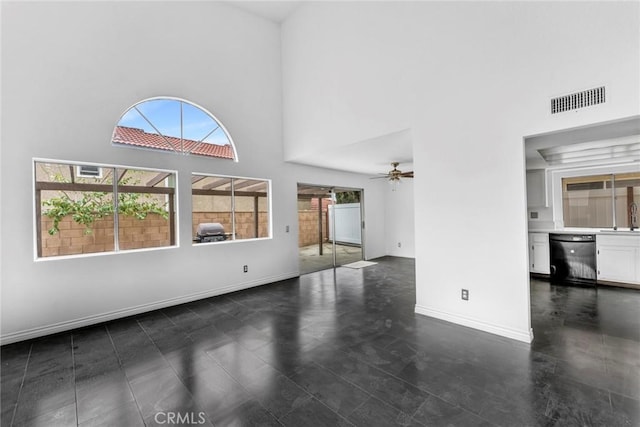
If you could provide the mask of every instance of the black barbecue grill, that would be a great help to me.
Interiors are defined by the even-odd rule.
[[[227,239],[227,236],[224,231],[224,227],[219,223],[200,223],[197,227],[196,232],[196,236],[193,241],[197,243],[214,242],[223,241]]]

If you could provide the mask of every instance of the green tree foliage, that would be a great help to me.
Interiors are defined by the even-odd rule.
[[[75,200],[64,194],[58,197],[43,201],[42,205],[49,208],[43,213],[54,222],[48,232],[51,236],[59,232],[59,224],[62,219],[71,214],[74,221],[85,226],[85,234],[91,234],[93,225],[96,220],[112,215],[114,211],[114,205],[108,193],[98,192],[83,192],[82,198]],[[169,215],[164,205],[160,205],[154,200],[140,201],[140,197],[150,197],[136,193],[120,193],[118,197],[118,214],[134,217],[139,220],[144,220],[149,213],[156,213],[166,220]]]
[[[345,192],[338,192],[336,195],[336,199],[338,204],[357,203],[361,202],[360,201],[360,192],[358,191],[349,191]]]
[[[42,201],[42,206],[48,208],[42,213],[53,221],[52,227],[48,231],[49,235],[53,235],[59,232],[59,225],[63,218],[70,215],[75,222],[85,226],[85,234],[91,234],[93,224],[98,220],[113,215],[114,211],[114,205],[112,193],[102,192],[81,192],[79,197],[73,197],[63,191],[59,191],[58,196]],[[118,214],[133,217],[139,220],[144,220],[149,213],[157,214],[167,220],[170,215],[166,208],[166,203],[161,204],[149,194],[131,193],[118,193]],[[121,185],[132,184],[133,179],[129,178],[121,181]],[[64,178],[59,175],[52,180],[59,182],[65,182]]]

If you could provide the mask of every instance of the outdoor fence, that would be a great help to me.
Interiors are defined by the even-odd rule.
[[[97,219],[92,225],[88,234],[84,225],[76,223],[70,215],[60,220],[58,233],[51,235],[47,232],[53,226],[53,220],[43,215],[41,221],[42,256],[45,257],[94,253],[114,251],[114,225],[112,216]],[[119,249],[124,250],[168,246],[170,245],[170,233],[169,220],[151,212],[145,219],[141,220],[123,215],[119,216]],[[256,237],[256,224],[253,212],[236,212],[235,217],[236,239],[249,239],[257,237],[269,237],[268,212],[260,212],[258,219],[258,233]],[[301,210],[298,215],[299,223],[299,247],[318,244],[318,231],[319,215],[317,210]],[[231,212],[194,212],[192,216],[192,237],[194,236],[199,223],[220,222],[227,233],[232,233]],[[323,241],[328,241],[327,214],[325,210],[322,214],[322,225]]]
[[[59,222],[59,233],[51,235],[48,232],[54,221],[43,215],[41,219],[42,256],[45,257],[114,251],[114,222],[112,216],[97,219],[92,225],[89,233],[84,225],[76,223],[71,216],[66,216]],[[170,244],[170,235],[169,221],[156,214],[148,214],[145,220],[140,220],[123,215],[119,216],[119,246],[121,250],[135,249],[166,246]]]

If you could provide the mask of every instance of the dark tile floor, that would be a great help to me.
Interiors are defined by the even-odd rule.
[[[595,289],[553,286],[543,281],[531,281],[532,321],[536,337],[532,346],[413,314],[415,301],[413,260],[382,257],[377,265],[360,270],[341,268],[311,274],[294,279],[58,335],[2,347],[2,426],[52,426],[235,425],[335,426],[346,425],[377,426],[525,426],[636,426],[640,425],[640,291],[610,288]]]

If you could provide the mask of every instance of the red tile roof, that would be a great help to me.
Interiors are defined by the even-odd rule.
[[[120,126],[116,126],[113,134],[112,141],[119,144],[131,145],[140,147],[173,151],[171,147],[168,146],[167,141],[179,152],[181,150],[188,153],[213,157],[230,159],[234,159],[234,153],[230,144],[222,145],[177,138],[169,136],[164,137],[157,134],[148,133],[141,129]]]

